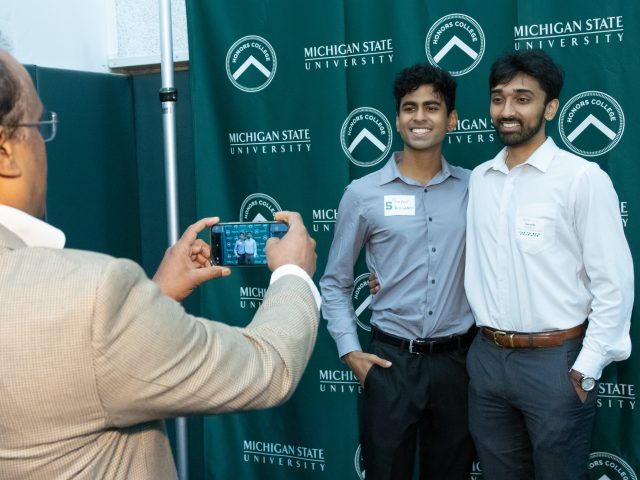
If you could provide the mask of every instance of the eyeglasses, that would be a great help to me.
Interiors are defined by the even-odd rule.
[[[55,138],[57,130],[58,117],[56,113],[52,111],[45,111],[42,115],[41,120],[36,123],[24,123],[15,125],[18,127],[25,127],[38,128],[41,136],[45,142],[50,142]]]

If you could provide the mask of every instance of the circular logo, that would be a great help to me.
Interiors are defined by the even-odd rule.
[[[358,326],[367,332],[371,331],[370,319],[371,317],[371,312],[368,308],[372,299],[370,292],[368,283],[369,273],[365,273],[358,276],[354,281],[354,286],[352,292],[352,302],[355,314],[355,319]]]
[[[268,195],[260,193],[255,193],[248,196],[243,202],[241,206],[239,220],[242,222],[263,222],[273,220],[275,212],[282,210],[277,201]]]
[[[344,122],[341,128],[341,143],[343,150],[352,163],[358,166],[367,167],[375,165],[387,157],[392,145],[392,136],[391,125],[383,113],[376,109],[368,107],[361,107],[352,111]]]
[[[463,14],[451,14],[441,18],[432,25],[427,34],[425,42],[425,50],[429,62],[447,71],[454,76],[461,76],[473,70],[481,60],[485,50],[485,38],[482,28],[473,18]]]
[[[246,92],[257,92],[269,85],[276,73],[277,61],[274,49],[268,41],[261,37],[253,35],[249,35],[242,38],[235,42],[230,48],[227,53],[226,60],[226,68],[227,74],[231,82],[239,89]]]
[[[595,480],[638,480],[636,474],[627,462],[615,455],[604,452],[594,452],[590,454],[589,467],[591,478]]]
[[[361,445],[358,445],[355,453],[354,460],[354,464],[355,470],[358,476],[359,480],[365,480],[365,473],[363,461],[361,451]]]
[[[586,91],[575,96],[568,101],[562,109],[559,118],[559,134],[569,149],[578,154],[589,157],[597,156],[607,152],[614,148],[623,135],[625,124],[624,114],[618,102],[608,94],[597,91]]]

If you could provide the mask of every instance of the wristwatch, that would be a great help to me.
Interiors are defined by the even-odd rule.
[[[586,392],[592,391],[595,387],[596,381],[593,377],[589,377],[575,370],[571,369],[569,372],[572,379],[579,383],[581,389]]]

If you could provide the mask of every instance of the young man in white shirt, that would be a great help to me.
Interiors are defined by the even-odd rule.
[[[244,242],[245,260],[245,264],[252,265],[255,263],[255,256],[257,253],[257,245],[255,240],[253,239],[251,231],[248,231]]]
[[[492,65],[490,76],[491,119],[505,148],[493,159],[478,166],[471,175],[468,211],[465,291],[480,330],[468,354],[470,426],[485,477],[492,480],[531,479],[566,480],[589,479],[588,463],[596,402],[596,383],[607,363],[628,358],[631,348],[629,332],[633,293],[633,266],[620,218],[618,199],[608,176],[596,165],[559,148],[545,133],[545,127],[558,111],[563,75],[558,66],[541,49],[505,54]]]

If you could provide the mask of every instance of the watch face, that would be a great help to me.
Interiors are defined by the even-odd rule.
[[[595,385],[596,382],[594,378],[590,377],[583,377],[581,381],[581,387],[583,390],[588,392],[594,389]]]

